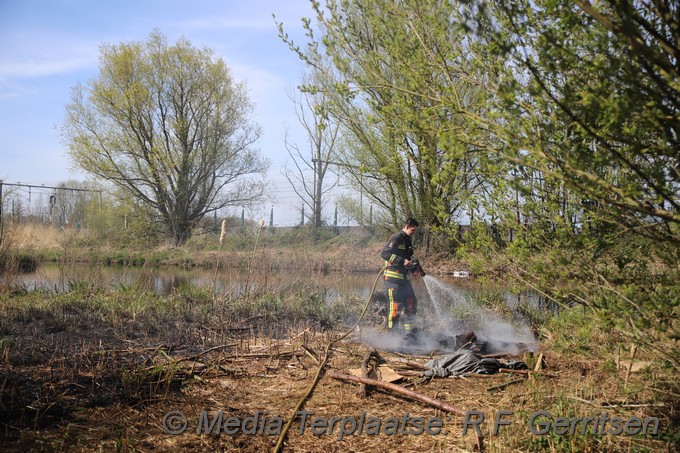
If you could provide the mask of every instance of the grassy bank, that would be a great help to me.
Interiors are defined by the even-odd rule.
[[[219,232],[196,235],[181,247],[175,247],[161,240],[143,241],[123,237],[111,237],[105,240],[94,237],[91,232],[68,229],[59,230],[54,228],[27,224],[15,226],[5,234],[5,255],[23,256],[38,262],[83,262],[105,264],[199,267],[213,267],[217,261],[226,266],[246,266],[254,260],[267,259],[270,267],[298,267],[304,264],[317,268],[371,270],[380,265],[379,253],[384,239],[367,231],[358,233],[336,234],[331,230],[315,232],[306,228],[272,229],[248,228],[231,230],[220,245]]]

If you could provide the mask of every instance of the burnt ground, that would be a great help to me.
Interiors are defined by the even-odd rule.
[[[149,320],[141,316],[122,317],[110,322],[88,317],[83,311],[73,313],[32,310],[5,322],[0,361],[0,440],[3,451],[271,451],[278,443],[280,432],[314,382],[328,344],[346,330],[325,331],[313,325],[282,328],[277,335],[261,335],[266,330],[257,316],[228,323],[220,331],[180,317]],[[389,389],[369,388],[363,399],[359,385],[330,377],[330,372],[345,374],[357,368],[374,348],[357,340],[357,332],[329,348],[330,358],[310,396],[301,407],[308,412],[304,425],[297,417],[285,441],[284,451],[496,451],[673,451],[677,437],[677,399],[657,392],[669,384],[665,373],[650,371],[632,374],[624,385],[625,372],[584,354],[567,354],[551,351],[549,338],[542,346],[542,371],[473,375],[432,380],[421,376],[419,368],[433,355],[420,350],[415,354],[377,349],[390,368],[402,373],[396,385],[457,408],[461,413],[447,412]],[[527,424],[528,417],[540,409],[556,417],[592,417],[604,413],[624,419],[657,417],[660,425],[657,435],[623,435],[600,433],[579,435],[533,434]],[[501,427],[498,433],[479,437],[472,428],[464,434],[463,414],[470,411],[485,415],[484,430],[493,430],[493,419],[501,410],[512,424]],[[341,420],[329,428],[332,417],[347,417],[343,426],[350,432],[354,422],[363,424],[345,437],[340,434]],[[174,410],[186,416],[187,430],[177,435],[168,433],[180,420]],[[200,420],[212,422],[223,414],[210,433],[198,432]],[[533,368],[537,355],[528,353],[502,358],[524,360]],[[403,429],[408,416],[414,421]]]

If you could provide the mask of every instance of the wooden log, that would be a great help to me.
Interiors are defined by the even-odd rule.
[[[506,357],[519,355],[519,354],[511,352],[497,352],[499,353],[486,354],[480,355],[480,357],[485,358],[502,358]]]
[[[302,350],[318,364],[320,363],[319,359],[316,353],[310,348],[303,345],[302,348]]]
[[[372,379],[362,378],[330,371],[325,374],[332,378],[339,380],[350,381],[358,383],[368,384],[395,392],[407,397],[411,398],[447,412],[466,417],[467,411],[448,404],[442,401],[409,390],[397,385]]]
[[[534,370],[535,371],[539,371],[543,368],[544,362],[543,356],[543,352],[541,352],[538,357],[536,363]]]

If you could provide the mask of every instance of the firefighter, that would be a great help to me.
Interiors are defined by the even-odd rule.
[[[402,330],[408,333],[414,328],[415,317],[417,309],[417,299],[411,283],[407,277],[409,271],[417,275],[424,275],[421,268],[413,258],[413,252],[412,239],[419,225],[416,219],[408,218],[400,231],[391,236],[381,252],[381,256],[385,261],[384,279],[388,302],[387,319],[387,328],[391,331]]]

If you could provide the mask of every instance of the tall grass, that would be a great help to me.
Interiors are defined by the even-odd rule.
[[[209,288],[203,288],[188,284],[181,286],[167,297],[134,286],[100,287],[74,282],[66,293],[37,290],[18,295],[0,294],[0,334],[14,335],[19,333],[18,326],[30,322],[32,330],[38,338],[41,331],[54,333],[68,331],[80,338],[80,332],[103,330],[112,332],[121,338],[136,330],[145,335],[192,343],[192,334],[183,339],[186,333],[202,330],[224,331],[225,326],[239,325],[248,320],[247,324],[256,330],[282,332],[285,328],[306,327],[323,330],[339,325],[347,313],[347,306],[342,304],[328,304],[325,298],[325,289],[311,285],[290,287],[281,286],[278,292],[252,293],[249,299],[227,295],[214,298]],[[355,300],[358,308],[362,301]]]
[[[27,272],[32,272],[37,269],[39,261],[33,249],[29,248],[20,249],[15,246],[24,239],[18,234],[17,224],[9,224],[4,229],[2,236],[2,243],[0,243],[0,292],[15,291],[23,289],[18,286],[19,274]]]

